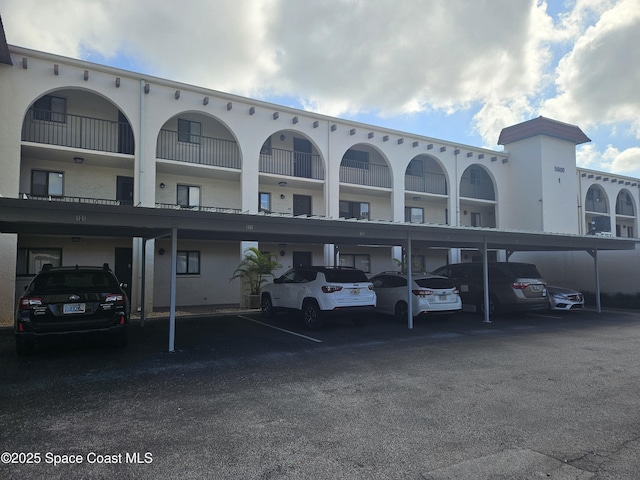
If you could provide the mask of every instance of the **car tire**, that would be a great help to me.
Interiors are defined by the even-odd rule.
[[[303,303],[302,312],[302,320],[305,327],[310,330],[315,330],[321,328],[323,324],[322,313],[317,303],[313,300],[308,300]]]
[[[33,339],[29,339],[21,337],[16,336],[15,341],[16,339],[16,351],[18,356],[25,356],[33,353],[35,345]]]
[[[261,310],[262,316],[266,318],[272,318],[275,314],[275,312],[270,294],[264,293],[261,297]]]
[[[495,315],[499,313],[499,304],[497,300],[494,295],[489,295],[489,316]],[[485,314],[484,301],[484,295],[481,295],[478,301],[476,311],[480,314]]]
[[[408,323],[408,305],[405,301],[400,301],[395,305],[394,312],[394,317],[397,322],[404,323]]]

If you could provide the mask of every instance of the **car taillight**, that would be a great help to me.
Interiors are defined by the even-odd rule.
[[[525,282],[512,282],[511,284],[512,288],[517,289],[523,290],[527,288],[530,284],[531,283]]]
[[[420,289],[414,289],[416,290],[412,290],[412,292],[415,296],[420,297],[425,297],[433,295],[433,291],[432,290]]]
[[[121,294],[107,294],[105,298],[105,302],[112,302],[116,304],[117,305],[123,305],[124,303],[124,296]]]
[[[19,310],[28,310],[34,306],[42,305],[43,303],[42,299],[38,297],[34,297],[24,296],[26,297],[21,297],[19,300]]]
[[[342,286],[330,285],[324,285],[326,286],[322,286],[322,292],[325,293],[332,293],[341,291],[343,288]]]

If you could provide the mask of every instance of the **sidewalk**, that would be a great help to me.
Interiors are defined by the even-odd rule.
[[[195,317],[212,316],[258,313],[260,309],[253,309],[238,307],[231,307],[211,305],[203,305],[201,306],[182,306],[177,308],[175,312],[176,317]],[[145,312],[145,320],[169,318],[170,314],[169,308],[160,308],[150,312]],[[131,312],[130,319],[135,321],[141,319],[141,312]]]

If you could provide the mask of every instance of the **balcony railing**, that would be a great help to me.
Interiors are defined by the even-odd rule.
[[[602,213],[608,213],[607,203],[599,199],[593,200],[595,199],[586,199],[585,204],[585,211],[591,212]]]
[[[422,176],[414,175],[405,175],[405,190],[428,193],[446,195],[447,191],[446,178],[444,174],[439,174],[424,172]]]
[[[269,148],[260,153],[260,164],[259,168],[260,172],[294,177],[305,178],[320,180],[324,180],[324,169],[319,155],[302,152],[273,148]]]
[[[495,195],[493,183],[491,181],[467,178],[463,177],[460,184],[460,196],[463,197],[495,201]]]
[[[134,153],[134,139],[132,130],[128,122],[120,122],[31,108],[27,113],[24,120],[22,130],[22,140],[29,142],[114,153],[119,153],[131,155]]]
[[[20,193],[19,197],[23,199],[48,201],[51,202],[75,203],[101,205],[130,205],[128,206],[134,205],[132,201],[83,197],[66,196],[42,195],[36,195],[25,193]]]
[[[239,169],[241,168],[240,149],[235,141],[197,135],[185,134],[177,131],[161,130],[158,137],[156,156],[158,158],[202,165]]]
[[[241,213],[241,209],[221,207],[215,207],[196,205],[198,206],[190,206],[174,204],[156,203],[155,206],[157,208],[187,211],[185,210],[194,211],[210,212],[221,213]]]
[[[387,188],[391,188],[391,178],[389,168],[385,165],[373,164],[366,162],[362,162],[351,160],[342,160],[340,168],[340,182],[362,185]]]

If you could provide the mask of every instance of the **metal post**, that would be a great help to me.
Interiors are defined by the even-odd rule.
[[[482,253],[483,257],[483,276],[484,298],[483,300],[484,304],[484,323],[491,323],[490,317],[489,294],[488,266],[487,242],[486,235],[483,239]]]
[[[172,353],[175,351],[175,319],[176,287],[177,265],[177,228],[172,228],[171,265],[170,297],[170,308],[169,343],[169,352]]]
[[[599,270],[598,249],[593,250],[588,252],[594,259],[595,278],[596,302],[597,312],[600,313],[602,312],[601,308],[600,285],[599,274]]]
[[[146,250],[147,240],[143,238],[142,241],[142,264],[141,289],[141,293],[140,297],[141,301],[140,318],[141,326],[145,326],[145,304],[146,274]]]
[[[412,250],[412,246],[411,237],[409,232],[407,232],[407,247],[406,251],[407,277],[407,298],[408,324],[408,328],[413,330],[413,316],[412,293]]]

